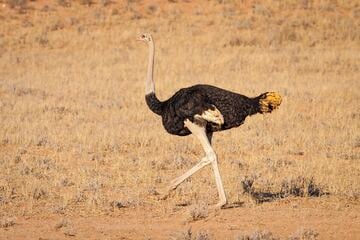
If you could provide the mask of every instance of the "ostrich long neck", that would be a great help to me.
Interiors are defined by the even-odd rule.
[[[155,47],[153,40],[149,42],[149,61],[147,73],[146,82],[146,87],[145,91],[146,95],[151,93],[155,93],[155,86],[154,82],[153,77],[154,61]]]
[[[155,49],[154,43],[152,40],[148,43],[150,52],[149,53],[149,62],[146,80],[146,87],[145,91],[146,95],[145,96],[146,102],[149,108],[155,113],[159,115],[163,114],[163,102],[162,102],[156,97],[155,92],[155,86],[153,78],[154,61],[154,57]]]

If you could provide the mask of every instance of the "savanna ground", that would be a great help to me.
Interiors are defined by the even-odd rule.
[[[146,0],[120,1],[28,1],[2,0],[0,7],[0,239],[277,239],[360,239],[360,130],[360,4],[350,0],[221,1],[150,1]],[[140,32],[152,32],[156,45],[155,76],[158,97],[165,100],[181,87],[202,83],[210,84],[251,96],[267,91],[278,91],[283,97],[283,104],[273,114],[252,116],[239,128],[214,135],[214,147],[220,161],[220,169],[229,201],[238,207],[219,210],[210,209],[218,198],[211,167],[207,167],[183,184],[165,200],[159,200],[157,193],[172,179],[178,176],[195,164],[204,153],[196,138],[169,136],[162,127],[161,120],[148,109],[144,101],[144,83],[148,54],[147,46],[134,40]]]

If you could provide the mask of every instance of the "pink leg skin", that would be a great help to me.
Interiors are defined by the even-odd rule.
[[[202,158],[201,161],[185,173],[179,177],[175,179],[170,182],[169,191],[174,189],[185,180],[201,169],[205,166],[211,163],[214,174],[220,200],[218,204],[215,205],[216,208],[222,208],[227,202],[227,201],[220,174],[217,161],[217,157],[210,143],[208,136],[207,136],[205,128],[197,125],[193,123],[189,120],[185,120],[185,125],[200,141],[203,148],[206,154],[206,157]]]

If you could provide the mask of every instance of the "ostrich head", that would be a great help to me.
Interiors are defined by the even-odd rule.
[[[144,33],[140,35],[137,39],[137,40],[142,41],[149,43],[152,42],[152,38],[151,34],[147,33]]]

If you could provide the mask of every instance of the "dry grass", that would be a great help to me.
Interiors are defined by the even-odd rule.
[[[267,231],[264,231],[258,230],[248,234],[239,234],[236,238],[235,240],[279,240],[279,238],[275,237],[274,236],[271,232]]]
[[[319,233],[312,229],[308,229],[302,228],[298,230],[293,234],[289,237],[289,240],[314,240],[318,239]]]
[[[204,203],[199,203],[193,206],[189,209],[189,217],[190,221],[195,221],[206,218],[208,215],[209,209],[208,211],[208,206]]]
[[[199,231],[194,233],[191,229],[190,227],[189,229],[188,229],[184,231],[175,233],[170,239],[173,240],[209,240],[214,239],[212,235],[207,231]]]
[[[0,220],[0,228],[7,228],[15,225],[16,223],[16,218],[14,217],[1,217]]]
[[[235,240],[279,240],[284,238],[282,238],[276,237],[272,232],[264,230],[257,230],[250,233],[240,234],[235,237]],[[301,228],[294,233],[286,239],[293,240],[314,240],[318,239],[319,234],[314,230],[312,229],[307,229]]]
[[[110,4],[105,7],[96,1],[84,7],[85,1],[73,2],[70,7],[65,0],[48,4],[48,9],[33,1],[27,4],[31,10],[22,16],[10,8],[0,14],[3,23],[0,30],[0,180],[0,212],[28,215],[43,212],[71,212],[96,213],[113,211],[128,202],[134,207],[149,205],[170,209],[177,203],[204,200],[209,204],[217,203],[217,194],[211,171],[207,168],[179,187],[170,199],[162,203],[153,198],[150,190],[163,186],[199,160],[203,153],[197,141],[191,137],[183,138],[168,135],[162,127],[160,119],[149,111],[144,102],[144,80],[147,61],[147,47],[134,41],[138,33],[145,31],[153,33],[157,46],[155,73],[158,95],[163,100],[182,87],[198,83],[212,84],[250,96],[254,96],[266,91],[277,91],[283,96],[283,104],[273,114],[250,117],[240,128],[216,134],[214,138],[214,147],[218,155],[225,188],[231,202],[242,201],[249,202],[242,185],[243,176],[255,176],[250,191],[260,194],[269,193],[308,197],[310,185],[335,198],[359,200],[359,162],[360,157],[359,112],[360,32],[355,30],[359,24],[359,7],[355,1],[342,1],[335,4],[330,1],[287,1],[279,2],[265,1],[256,4],[251,1],[243,5],[234,1],[211,1],[208,8],[190,8],[184,3],[168,2],[161,7],[146,2],[129,1],[125,4]]]
[[[76,235],[76,231],[74,227],[74,224],[70,221],[66,219],[62,219],[62,220],[58,222],[55,226],[56,231],[57,230],[61,230],[62,231],[64,235],[69,236],[74,236]]]

